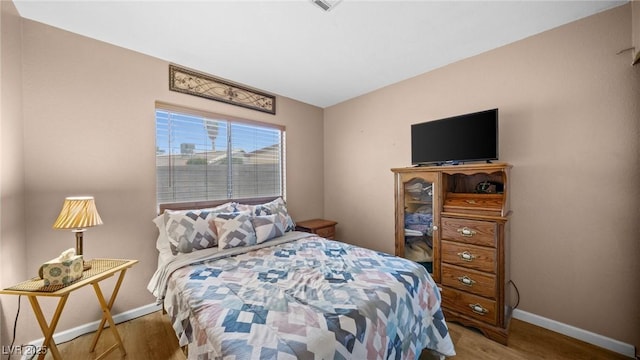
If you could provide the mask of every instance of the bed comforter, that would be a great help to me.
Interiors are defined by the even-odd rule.
[[[189,265],[175,264],[168,266],[155,284],[170,316],[181,346],[188,345],[189,359],[417,359],[424,347],[430,349],[443,357],[455,354],[440,305],[440,293],[424,267],[405,259],[307,234],[295,236],[289,233],[282,239],[243,249],[223,250]]]

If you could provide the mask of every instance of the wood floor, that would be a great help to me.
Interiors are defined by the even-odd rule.
[[[454,324],[448,324],[457,354],[453,359],[457,360],[504,359],[514,360],[529,359],[577,360],[581,359],[602,360],[629,359],[623,356],[515,319],[512,320],[508,348],[485,338],[477,331]],[[156,312],[118,325],[118,330],[127,350],[127,356],[123,357],[117,349],[106,357],[106,359],[151,360],[184,360],[185,356],[180,349],[175,335],[166,315]],[[95,353],[88,354],[93,334],[84,335],[69,342],[57,345],[64,359],[93,359],[112,344],[113,339],[110,331],[105,331],[100,340]],[[432,359],[428,354],[424,353],[421,359]],[[49,353],[45,359],[53,359]]]

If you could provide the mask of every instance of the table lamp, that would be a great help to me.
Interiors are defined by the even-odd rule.
[[[103,224],[96,207],[93,196],[80,196],[78,197],[67,197],[64,202],[63,207],[57,219],[53,225],[53,229],[71,229],[76,238],[76,255],[83,255],[83,232],[89,227]],[[84,264],[84,270],[90,269],[91,265],[85,262]]]

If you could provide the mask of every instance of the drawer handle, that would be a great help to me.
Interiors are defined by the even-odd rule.
[[[471,199],[467,199],[469,200],[465,200],[466,203],[471,204],[476,204],[476,201]]]
[[[475,235],[476,233],[477,232],[473,230],[466,227],[461,228],[457,229],[457,231],[461,236],[466,237],[471,237]]]
[[[489,312],[486,308],[482,307],[481,305],[476,303],[477,304],[469,304],[469,306],[472,310],[473,312],[478,314],[480,315],[484,315]]]
[[[477,282],[466,275],[460,277],[459,277],[458,276],[458,280],[464,285],[471,287]]]
[[[457,253],[461,260],[470,262],[474,260],[476,257],[476,256],[467,251],[465,251],[461,253]]]

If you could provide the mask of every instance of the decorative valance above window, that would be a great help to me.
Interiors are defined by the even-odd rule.
[[[231,83],[224,80],[173,65],[169,65],[169,86],[170,90],[235,105],[268,113],[275,115],[276,105],[276,101],[275,96],[264,93]]]

